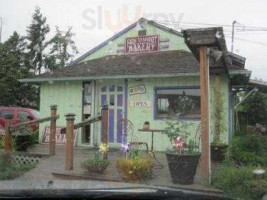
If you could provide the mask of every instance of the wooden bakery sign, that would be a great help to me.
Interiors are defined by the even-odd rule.
[[[125,54],[130,54],[145,53],[159,51],[159,36],[157,35],[149,35],[151,36],[146,36],[132,37],[126,38],[125,45]]]

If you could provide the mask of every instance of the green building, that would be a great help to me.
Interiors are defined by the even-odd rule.
[[[64,115],[68,113],[76,113],[75,122],[79,122],[86,118],[99,116],[101,112],[101,106],[107,104],[109,108],[109,124],[108,133],[110,147],[120,147],[122,135],[121,119],[129,119],[133,125],[133,134],[131,140],[146,142],[151,146],[151,134],[138,131],[146,121],[150,122],[150,128],[164,130],[166,120],[180,120],[193,122],[189,128],[193,137],[200,122],[200,94],[199,63],[186,44],[183,34],[152,21],[141,19],[86,53],[71,63],[67,67],[52,72],[48,72],[37,76],[22,80],[24,82],[36,82],[40,84],[40,118],[50,116],[50,105],[58,104],[58,114],[62,117],[57,121],[57,126],[66,126],[66,121]],[[222,119],[225,125],[221,139],[224,143],[229,143],[234,131],[234,94],[232,88],[245,86],[248,82],[251,72],[244,68],[245,58],[227,51],[223,52],[232,62],[226,71],[210,71],[210,130],[212,139],[213,125],[215,75],[220,77],[220,91],[222,98],[223,115]],[[98,122],[78,130],[76,141],[77,146],[95,146],[101,143],[102,132],[101,123]],[[164,134],[154,133],[154,150],[163,151],[169,146],[169,140]],[[219,51],[214,53],[213,67],[218,62],[222,62]],[[45,127],[50,125],[46,123],[40,125],[40,142],[42,142]]]

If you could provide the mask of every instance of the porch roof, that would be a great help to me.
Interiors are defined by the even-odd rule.
[[[72,66],[63,68],[52,72],[48,72],[43,74],[20,80],[22,82],[39,82],[53,80],[89,80],[115,78],[137,78],[154,77],[189,76],[195,76],[199,75],[199,64],[198,62],[192,53],[182,50],[177,50],[173,51],[164,51],[151,53],[130,55],[111,55],[77,64]]]

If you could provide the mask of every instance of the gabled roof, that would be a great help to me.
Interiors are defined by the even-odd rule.
[[[98,45],[81,56],[75,60],[71,62],[68,66],[72,66],[78,63],[87,57],[91,54],[95,52],[106,45],[110,42],[116,39],[125,33],[132,29],[136,27],[137,23],[140,22],[138,23],[144,22],[154,26],[158,28],[172,33],[178,36],[183,37],[182,33],[179,32],[171,28],[169,28],[160,24],[159,24],[154,21],[145,19],[146,18],[140,18],[138,21],[132,24],[116,34],[110,38]]]
[[[48,72],[34,77],[21,80],[24,82],[38,82],[50,80],[86,80],[112,78],[127,78],[136,77],[134,78],[143,77],[163,77],[164,75],[168,76],[187,75],[191,74],[197,75],[199,70],[198,69],[198,62],[195,58],[192,53],[182,50],[177,50],[173,51],[165,51],[150,53],[131,55],[113,55],[87,61],[80,63],[70,67],[66,67],[58,70],[56,70],[52,73]]]
[[[23,82],[38,82],[54,80],[54,81],[69,80],[87,80],[106,79],[113,78],[111,79],[122,78],[140,78],[163,77],[192,76],[199,76],[199,64],[197,60],[194,55],[190,52],[183,50],[174,50],[172,51],[161,51],[157,52],[140,54],[130,55],[112,55],[79,63],[73,66],[64,68],[36,76],[26,79],[20,80]],[[244,69],[243,72],[248,71]]]

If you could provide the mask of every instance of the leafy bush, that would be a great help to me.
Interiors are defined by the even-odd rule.
[[[151,158],[149,157],[145,157],[141,158],[137,158],[139,159],[131,158],[133,159],[122,158],[117,161],[117,167],[118,171],[122,176],[124,178],[131,181],[143,180],[147,180],[152,178],[153,176],[153,170],[154,164]]]
[[[0,180],[6,180],[15,178],[20,175],[24,172],[25,172],[35,167],[31,164],[25,165],[14,165],[12,161],[11,155],[8,153],[0,152]]]
[[[267,165],[267,144],[266,140],[259,136],[251,134],[244,134],[234,138],[231,144],[230,149],[230,156],[244,164],[249,165],[249,164],[256,165]]]
[[[228,163],[224,164],[215,170],[213,170],[212,177],[212,185],[219,189],[223,190],[223,191],[227,196],[244,199],[251,200],[251,199],[255,200],[260,199],[266,192],[267,194],[267,177],[262,178],[264,179],[259,179],[255,178],[252,172],[255,168],[250,166],[245,166],[237,168],[232,165]]]

